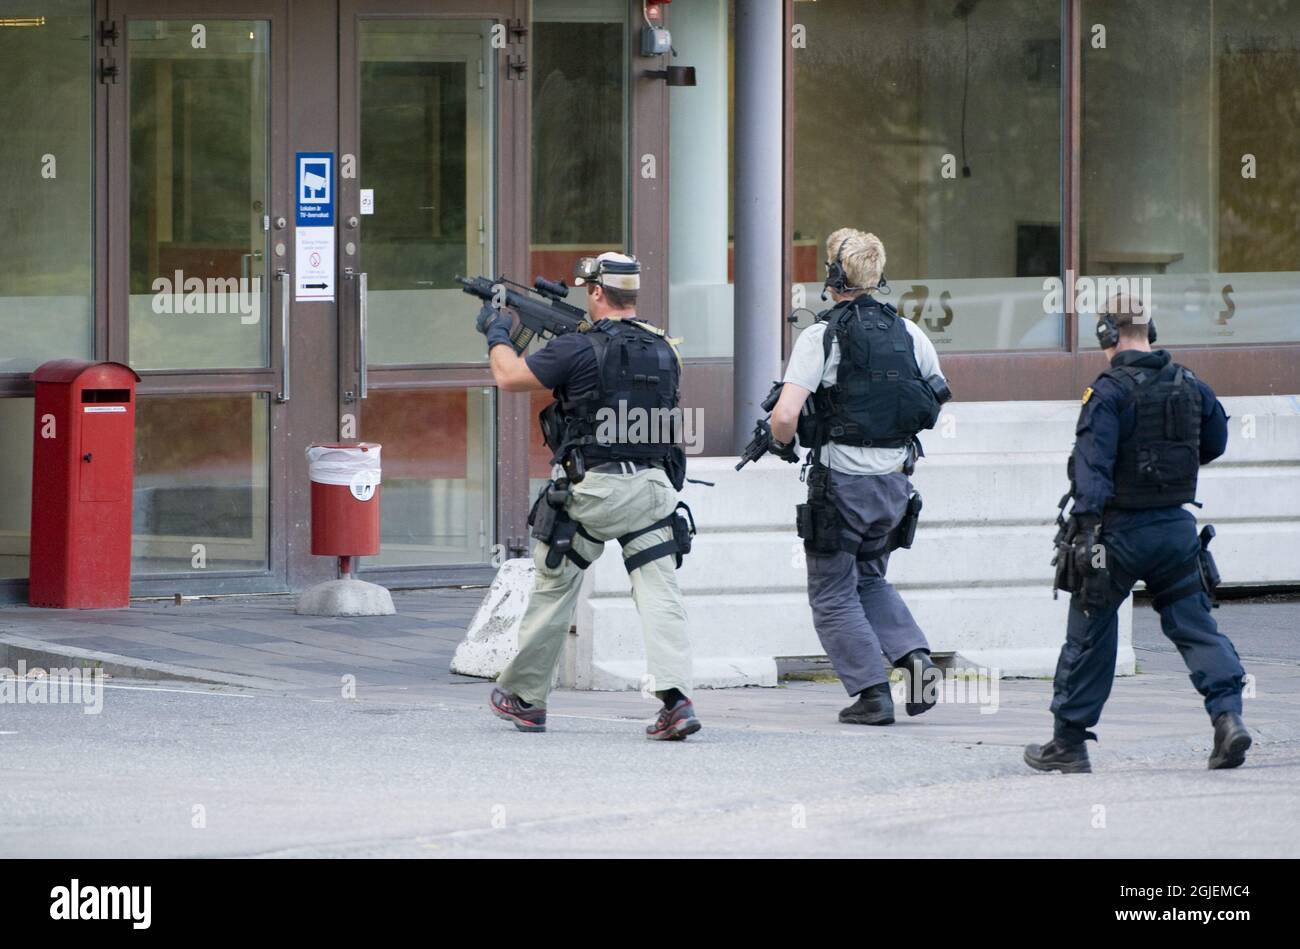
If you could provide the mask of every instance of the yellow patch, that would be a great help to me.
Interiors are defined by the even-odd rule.
[[[1082,398],[1082,403],[1086,404],[1092,396],[1094,391],[1092,387],[1088,387],[1085,391]]]

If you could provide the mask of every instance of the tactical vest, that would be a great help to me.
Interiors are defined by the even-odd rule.
[[[829,441],[843,445],[894,448],[909,445],[916,434],[935,425],[941,407],[918,367],[910,334],[894,307],[871,299],[865,303],[843,303],[832,309],[826,318],[827,325],[823,341],[825,357],[829,358],[833,341],[838,341],[840,357],[834,386],[821,386],[814,395],[816,425],[820,434],[817,445]]]
[[[586,467],[611,461],[667,462],[681,456],[682,420],[678,405],[681,362],[673,344],[657,330],[632,321],[602,320],[583,336],[592,345],[597,364],[598,388],[572,398],[554,400],[539,416],[546,445],[554,452],[552,463],[561,463],[571,450],[580,450]]]
[[[1102,374],[1119,384],[1136,413],[1136,424],[1132,434],[1119,442],[1114,472],[1114,494],[1107,506],[1120,509],[1140,509],[1175,506],[1195,501],[1199,468],[1202,397],[1194,375],[1182,366],[1172,362],[1160,369],[1126,366],[1113,368]]]

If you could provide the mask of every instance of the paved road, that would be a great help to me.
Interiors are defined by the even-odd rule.
[[[1137,637],[1144,675],[1117,681],[1089,776],[1037,775],[1023,768],[1021,744],[1047,736],[1049,683],[1038,679],[1000,682],[995,713],[956,701],[885,730],[838,726],[833,717],[845,698],[835,682],[700,693],[706,730],[685,744],[654,744],[639,734],[653,707],[636,694],[560,693],[552,706],[552,728],[546,735],[522,735],[483,711],[488,685],[471,680],[362,685],[355,700],[344,700],[335,685],[283,693],[185,684],[112,682],[100,716],[69,706],[0,706],[0,856],[159,855],[420,856],[686,855],[941,856],[1300,856],[1300,664],[1285,655],[1300,606],[1291,603],[1226,606],[1220,619],[1239,627],[1238,646],[1258,685],[1247,714],[1258,741],[1247,767],[1235,772],[1206,772],[1209,727],[1179,662],[1140,613]]]

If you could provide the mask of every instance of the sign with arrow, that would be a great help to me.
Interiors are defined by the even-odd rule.
[[[299,152],[297,156],[297,187],[295,277],[295,302],[333,302],[335,298],[334,157],[332,153],[315,153]]]

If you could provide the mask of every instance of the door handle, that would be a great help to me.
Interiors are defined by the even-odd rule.
[[[281,386],[277,398],[277,402],[284,403],[289,402],[291,393],[290,356],[291,339],[290,334],[290,272],[285,269],[278,269],[276,273],[277,280],[280,285],[280,326],[282,353]]]
[[[243,288],[248,287],[252,274],[252,262],[263,260],[263,255],[261,251],[253,251],[253,252],[240,255],[241,278],[243,282],[241,285],[241,293]]]
[[[367,398],[368,383],[367,370],[367,356],[366,347],[368,292],[368,273],[360,272],[356,276],[358,299],[358,338],[359,378],[359,397],[363,400]]]

